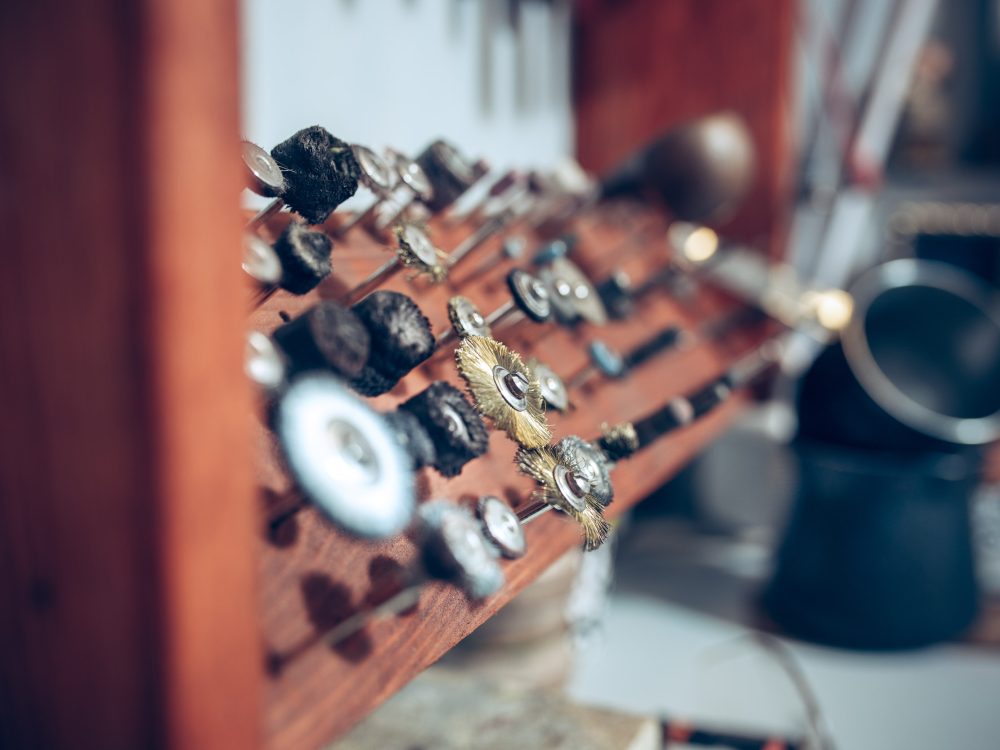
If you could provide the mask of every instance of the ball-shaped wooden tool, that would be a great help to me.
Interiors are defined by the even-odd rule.
[[[682,123],[652,141],[602,180],[601,195],[606,199],[624,196],[656,198],[664,202],[676,219],[700,223],[716,223],[726,220],[734,213],[752,186],[755,168],[754,145],[747,126],[739,114],[724,112],[707,116]]]
[[[725,112],[693,120],[675,129],[649,146],[643,159],[642,180],[648,190],[661,198],[679,219],[704,223],[715,223],[726,220],[736,211],[752,185],[755,171],[755,157],[753,140],[743,119],[735,113]]]

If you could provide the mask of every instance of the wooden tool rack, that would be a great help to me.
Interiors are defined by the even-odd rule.
[[[375,623],[334,650],[318,644],[267,677],[266,728],[273,747],[310,747],[346,729],[477,627],[581,538],[575,522],[559,513],[549,513],[527,524],[528,554],[504,566],[509,582],[499,594],[473,605],[454,587],[434,584],[424,591],[415,612]],[[384,600],[396,572],[411,564],[416,548],[406,537],[379,544],[355,540],[333,529],[314,508],[303,508],[280,468],[269,433],[260,426],[258,462],[272,523],[260,540],[259,574],[265,647],[275,655],[289,652],[317,631],[329,628],[367,602]],[[689,349],[663,354],[621,381],[595,380],[571,396],[578,408],[565,414],[548,411],[556,440],[568,434],[597,437],[601,423],[641,416],[664,401],[709,381],[761,338],[760,328],[738,331],[718,342],[701,342]],[[535,356],[567,376],[587,363],[586,340],[598,335],[627,350],[671,323],[693,330],[697,323],[721,315],[734,304],[709,290],[700,290],[682,304],[665,291],[648,295],[629,319],[597,328],[583,324],[571,329],[523,321],[495,334],[525,357]],[[602,278],[631,250],[623,265],[639,279],[667,264],[666,222],[653,211],[635,206],[612,206],[573,223],[579,235],[573,256],[595,278]],[[729,423],[739,407],[738,399],[705,420],[620,464],[612,474],[617,497],[608,510],[613,519],[658,487]],[[493,431],[488,455],[467,464],[459,477],[449,480],[424,469],[420,479],[420,497],[475,498],[484,494],[498,495],[517,509],[527,503],[533,483],[518,474],[512,462],[516,445],[500,432]],[[385,285],[416,297],[437,334],[448,329],[446,306],[449,296],[460,292],[489,312],[508,298],[504,279],[510,260],[469,282],[463,282],[500,250],[496,239],[454,270],[454,279],[432,286],[420,280],[409,283],[402,272]],[[302,297],[276,295],[251,316],[252,327],[267,331],[324,297],[342,298],[345,291],[392,255],[390,249],[355,229],[335,249],[336,273],[316,291]],[[440,378],[462,387],[452,356],[444,355],[410,373],[391,393],[373,400],[377,408],[389,409]],[[468,228],[447,229],[437,224],[431,235],[444,247],[453,246]],[[527,235],[529,247],[540,244],[540,238]],[[646,226],[631,238],[631,227]],[[605,252],[616,245],[622,255]]]
[[[0,390],[5,402],[0,451],[0,747],[188,748],[314,748],[344,732],[506,603],[580,537],[572,522],[550,512],[527,527],[529,554],[506,566],[507,584],[499,594],[474,607],[453,590],[431,585],[412,613],[376,623],[335,650],[317,646],[272,674],[266,659],[379,595],[415,551],[406,538],[375,546],[345,538],[306,508],[288,515],[293,499],[276,464],[252,389],[241,371],[247,326],[268,330],[324,295],[335,296],[388,256],[382,244],[355,230],[335,247],[333,280],[304,299],[278,294],[247,318],[249,287],[239,268],[241,234],[236,0],[120,3],[109,0],[38,0],[0,5],[0,223],[5,231],[0,293]],[[793,3],[789,0],[692,0],[635,2],[580,4],[577,55],[603,54],[606,68],[581,67],[576,91],[583,166],[600,170],[649,135],[683,118],[730,106],[746,114],[759,148],[759,187],[734,227],[742,239],[768,242],[777,238],[788,173],[786,76]],[[631,418],[719,373],[756,339],[751,332],[656,359],[622,383],[603,382],[574,396],[576,412],[550,416],[556,435],[595,436],[601,421]],[[626,348],[668,322],[692,326],[730,305],[719,295],[702,292],[686,302],[652,294],[627,322],[572,330],[523,323],[498,335],[525,356],[537,355],[565,376],[584,363],[584,341],[598,335]],[[665,218],[637,208],[605,207],[571,227],[580,239],[575,258],[597,279],[621,260],[618,249],[645,222],[644,247],[624,262],[637,279],[666,261]],[[679,432],[616,469],[612,519],[657,487],[730,423],[742,402],[737,398],[701,423]],[[492,492],[519,506],[530,486],[512,467],[513,444],[494,433],[489,453],[449,483],[423,471],[420,495],[460,498]],[[438,332],[445,326],[445,300],[460,291],[488,311],[503,298],[502,265],[476,283],[461,281],[479,262],[473,259],[457,268],[453,285],[389,284],[413,294]],[[684,86],[656,84],[666,65],[702,49],[740,50],[733,65],[723,53],[684,75]],[[386,408],[436,378],[457,379],[448,357],[415,372],[375,405]],[[452,248],[469,228],[433,224],[434,240]],[[601,28],[628,42],[631,54],[609,53]],[[622,90],[654,92],[621,100]],[[660,29],[653,46],[645,29]]]

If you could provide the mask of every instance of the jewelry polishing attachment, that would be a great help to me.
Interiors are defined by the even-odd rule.
[[[485,316],[471,300],[462,296],[456,296],[450,299],[448,305],[448,316],[452,327],[438,338],[437,346],[440,351],[457,339],[463,339],[469,336],[491,336],[494,327],[505,321],[509,322],[525,317],[540,323],[548,320],[551,314],[548,289],[538,278],[527,272],[519,269],[514,269],[508,274],[507,281],[512,298]]]
[[[316,370],[325,370],[348,380],[360,375],[370,356],[370,335],[362,320],[354,311],[331,300],[323,300],[307,310],[303,314],[275,329],[273,338],[285,355],[291,375]]]
[[[588,345],[589,363],[570,378],[570,388],[583,386],[594,374],[599,373],[609,379],[624,379],[637,368],[663,353],[689,349],[698,342],[720,339],[735,329],[759,323],[765,315],[754,307],[742,307],[718,317],[701,323],[693,330],[685,330],[675,325],[667,326],[624,354],[619,353],[609,344],[600,340],[594,340]]]
[[[333,375],[309,373],[292,381],[274,404],[271,421],[287,469],[301,491],[332,523],[353,535],[369,539],[384,539],[400,533],[410,521],[415,508],[415,486],[411,462],[384,418],[348,390]]]
[[[492,211],[479,226],[448,254],[447,263],[450,270],[469,257],[488,240],[506,228],[518,214],[517,206],[519,201],[523,196],[523,191],[516,191],[515,194],[505,196],[501,205]],[[496,257],[489,265],[494,265],[506,257],[506,250],[502,245]]]
[[[414,471],[429,466],[448,478],[458,475],[466,463],[482,455],[488,450],[489,435],[480,415],[459,390],[446,381],[436,381],[393,411],[381,413],[402,449],[409,455]]]
[[[535,358],[527,360],[527,367],[533,372],[539,383],[543,399],[546,405],[561,413],[569,410],[571,406],[567,386],[559,375],[548,365]]]
[[[493,544],[503,557],[510,559],[521,558],[526,552],[526,541],[522,524],[516,513],[502,500],[494,496],[483,496],[477,502],[477,514],[481,522],[484,535]]]
[[[779,361],[786,345],[787,333],[766,341],[733,363],[726,373],[688,394],[675,397],[643,418],[634,422],[623,422],[612,426],[602,425],[602,434],[596,444],[610,462],[616,462],[629,457],[661,438],[680,428],[687,426],[714,410],[728,399],[734,391],[753,382]]]
[[[244,234],[242,268],[259,285],[253,300],[253,306],[258,307],[279,289],[298,295],[306,294],[320,284],[331,272],[331,253],[334,245],[328,235],[321,230],[313,229],[298,221],[292,221],[285,228],[275,243],[271,245],[257,235],[249,232]]]
[[[489,171],[485,163],[469,160],[453,143],[440,139],[433,142],[414,159],[428,177],[433,188],[433,196],[424,202],[433,213],[440,213],[449,207],[463,195]]]
[[[496,211],[489,211],[495,204],[506,205],[511,202],[511,196],[523,194],[527,189],[527,176],[523,173],[516,169],[505,172],[489,186],[476,203],[455,218],[459,220],[475,220],[480,217],[490,215]]]
[[[392,389],[399,380],[432,355],[435,345],[434,338],[429,321],[412,298],[402,293],[390,290],[377,290],[350,308],[368,332],[370,347],[368,358],[358,375],[349,381],[352,388],[366,396],[382,395]]]
[[[412,415],[425,432],[433,446],[434,458],[429,462],[442,476],[453,477],[458,475],[466,463],[485,454],[489,446],[489,434],[478,411],[458,389],[444,381],[436,381],[423,391],[402,404],[396,411]]]
[[[399,182],[400,176],[392,165],[370,148],[357,144],[351,146],[359,168],[359,182],[374,195],[375,199],[368,207],[361,211],[356,212],[351,218],[339,226],[335,231],[337,235],[342,235],[355,226],[366,222],[371,218],[382,204],[389,198]]]
[[[545,419],[540,385],[537,378],[523,362],[518,354],[492,338],[472,336],[464,339],[456,351],[458,369],[479,412],[492,421],[495,427],[505,432],[513,440],[524,447],[535,448],[547,445],[552,435]]]
[[[555,451],[568,465],[576,467],[577,472],[589,483],[590,492],[604,508],[614,500],[614,491],[610,476],[611,465],[607,457],[597,446],[575,435],[570,435],[558,442],[555,447]]]
[[[251,141],[243,140],[241,144],[241,153],[245,175],[246,187],[260,196],[274,198],[280,196],[286,188],[286,181],[279,165],[267,151]]]
[[[412,224],[401,224],[396,227],[395,234],[397,242],[397,248],[395,256],[374,271],[346,295],[346,302],[350,304],[363,298],[387,280],[404,269],[414,270],[414,276],[422,276],[429,279],[432,283],[438,283],[446,277],[448,269],[444,262],[446,256],[434,245],[424,229]]]
[[[514,269],[507,275],[507,283],[511,296],[510,300],[487,316],[488,325],[495,326],[505,319],[509,324],[524,316],[536,323],[547,322],[553,315],[552,297],[549,287],[539,277],[521,269]]]
[[[466,297],[457,295],[450,298],[447,304],[447,312],[451,327],[438,337],[436,343],[436,351],[441,352],[447,346],[457,339],[463,339],[469,336],[491,336],[491,329],[486,317],[473,302]]]
[[[529,522],[543,513],[553,508],[563,511],[579,523],[583,532],[585,549],[589,551],[596,549],[605,541],[610,530],[610,526],[603,516],[603,505],[593,493],[594,486],[587,474],[588,469],[576,463],[570,451],[560,451],[546,446],[533,449],[519,448],[514,459],[519,471],[535,480],[537,486],[532,495],[533,505],[518,514],[523,524]]]
[[[569,379],[569,388],[574,389],[582,386],[598,373],[609,379],[624,379],[635,369],[660,354],[683,346],[686,339],[683,329],[675,325],[671,325],[658,332],[624,354],[618,352],[608,343],[598,339],[591,341],[588,347],[589,363]]]
[[[580,268],[566,257],[558,256],[540,270],[539,277],[549,289],[554,317],[564,325],[571,325],[582,319],[594,325],[604,325],[608,319],[607,312],[596,289]]]
[[[382,231],[399,223],[404,215],[418,202],[425,204],[433,198],[434,190],[430,179],[419,164],[402,153],[393,149],[386,149],[387,157],[397,177],[397,188],[382,202],[372,209],[376,217],[374,224],[375,230]]]
[[[285,180],[285,188],[247,223],[248,228],[257,228],[286,205],[311,225],[323,224],[336,207],[354,195],[358,187],[361,170],[351,146],[319,126],[313,126],[299,131],[273,148],[270,155],[279,168]]]

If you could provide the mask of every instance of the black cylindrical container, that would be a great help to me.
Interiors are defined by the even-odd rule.
[[[793,511],[777,555],[775,572],[761,599],[766,613],[787,633],[807,640],[856,649],[898,649],[919,647],[951,638],[964,630],[976,616],[978,595],[971,538],[969,500],[979,478],[981,456],[977,451],[901,454],[856,449],[799,441],[795,448],[800,461],[799,486]]]
[[[904,259],[887,263],[866,273],[850,288],[856,307],[850,324],[843,330],[840,342],[824,351],[803,379],[799,395],[799,434],[803,438],[878,449],[936,449],[957,445],[981,445],[1000,438],[1000,316],[997,293],[972,275],[944,263]]]

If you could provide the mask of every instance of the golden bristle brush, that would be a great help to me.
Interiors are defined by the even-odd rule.
[[[518,354],[492,338],[473,335],[465,338],[456,351],[458,369],[479,412],[491,420],[496,428],[502,430],[518,444],[527,448],[540,448],[547,445],[551,438],[551,432],[545,417],[541,389],[538,379],[524,363]]]
[[[531,496],[537,503],[522,515],[522,522],[526,522],[548,508],[558,508],[576,520],[583,530],[586,550],[591,551],[601,546],[610,532],[610,525],[604,518],[601,504],[590,491],[589,481],[585,478],[583,472],[560,456],[551,448],[547,446],[535,449],[519,448],[514,460],[521,472],[533,478],[539,484]]]

